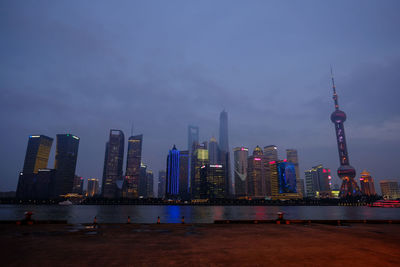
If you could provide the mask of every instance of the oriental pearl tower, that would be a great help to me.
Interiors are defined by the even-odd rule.
[[[359,188],[354,178],[356,176],[356,172],[354,168],[350,165],[349,160],[344,129],[344,123],[346,119],[346,114],[339,109],[338,98],[334,81],[333,74],[331,68],[331,72],[333,91],[333,98],[335,106],[335,111],[331,115],[331,120],[335,126],[336,135],[338,150],[339,154],[340,166],[337,171],[338,176],[342,179],[342,184],[340,190],[340,197],[343,198],[351,196],[355,196],[360,194]]]

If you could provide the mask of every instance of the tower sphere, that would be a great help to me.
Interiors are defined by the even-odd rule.
[[[342,122],[346,121],[346,116],[345,112],[344,112],[340,110],[335,110],[331,115],[331,121],[334,123],[344,123]]]
[[[343,165],[338,168],[337,173],[340,178],[343,179],[344,177],[353,178],[356,176],[356,172],[354,168],[350,165]]]

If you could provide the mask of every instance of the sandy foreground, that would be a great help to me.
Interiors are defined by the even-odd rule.
[[[342,226],[318,225],[286,225],[264,224],[255,225],[241,224],[216,225],[212,224],[110,224],[101,226],[97,229],[82,225],[34,225],[30,226],[0,225],[1,258],[2,266],[164,266],[172,265],[177,266],[400,266],[400,225],[371,225],[357,224]]]

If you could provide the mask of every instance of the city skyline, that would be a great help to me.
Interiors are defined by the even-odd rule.
[[[216,3],[210,11],[205,4],[160,3],[156,8],[148,3],[132,3],[123,9],[106,2],[94,6],[86,3],[49,3],[28,1],[23,5],[12,2],[1,2],[0,30],[5,38],[0,45],[1,69],[0,89],[2,93],[0,105],[3,137],[0,144],[7,157],[1,160],[2,177],[0,191],[14,191],[23,166],[27,136],[34,134],[42,134],[54,138],[61,133],[73,133],[81,138],[76,175],[101,179],[104,160],[104,144],[107,140],[109,129],[119,129],[128,134],[133,120],[136,132],[144,135],[142,160],[156,173],[165,168],[165,158],[173,144],[182,149],[187,146],[187,125],[197,125],[200,129],[200,141],[218,136],[218,113],[224,109],[229,113],[229,148],[245,146],[251,151],[258,145],[276,144],[281,159],[286,149],[295,148],[298,152],[300,172],[320,164],[334,170],[338,169],[336,141],[329,117],[332,111],[329,65],[333,65],[337,85],[340,89],[341,107],[350,116],[346,123],[346,132],[351,163],[357,171],[356,181],[363,169],[369,170],[376,184],[385,179],[400,180],[400,175],[395,167],[400,154],[400,112],[398,105],[400,79],[396,71],[400,66],[400,38],[397,31],[400,19],[396,12],[400,6],[397,1],[386,1],[381,6],[369,1],[322,3],[315,1],[300,4],[272,3],[245,5],[238,3]],[[54,166],[55,150],[53,145],[47,166]],[[354,18],[354,11],[362,9]]]

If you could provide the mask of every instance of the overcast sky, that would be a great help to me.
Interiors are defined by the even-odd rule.
[[[359,174],[363,169],[369,170],[376,181],[376,189],[380,191],[378,181],[382,179],[400,179],[400,73],[400,1],[348,1],[128,1],[24,1],[2,0],[0,4],[0,127],[1,168],[0,191],[15,190],[24,159],[29,134],[43,134],[54,138],[59,133],[71,133],[81,137],[78,157],[77,174],[86,178],[101,178],[106,143],[111,128],[123,130],[127,141],[134,122],[134,134],[144,134],[143,161],[156,173],[165,168],[167,152],[175,143],[179,149],[187,149],[187,125],[191,124],[200,126],[200,140],[207,140],[218,135],[219,113],[224,109],[228,112],[230,147],[245,145],[252,151],[255,146],[278,145],[280,158],[285,158],[285,148],[298,148],[302,178],[306,169],[321,163],[335,172],[339,164],[334,128],[329,116],[334,109],[330,79],[330,65],[333,66],[340,106],[348,115],[345,125],[350,161]],[[49,166],[53,168],[55,145],[54,141]]]

